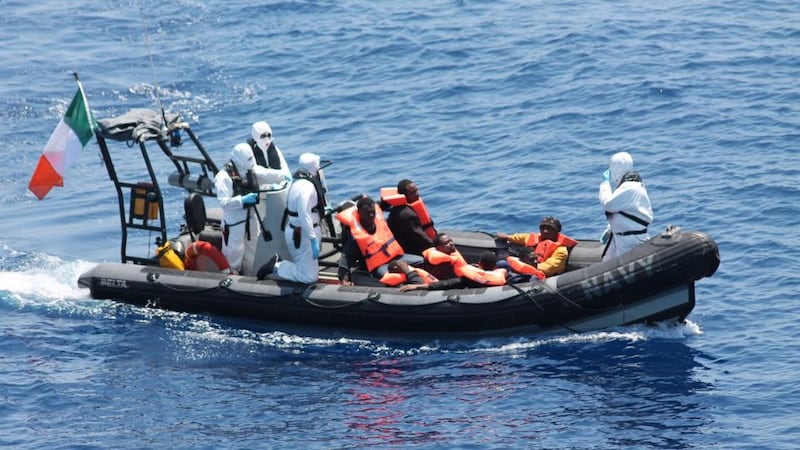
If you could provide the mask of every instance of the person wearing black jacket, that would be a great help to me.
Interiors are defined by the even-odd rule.
[[[407,254],[421,255],[424,250],[433,246],[433,240],[426,232],[422,226],[420,218],[413,208],[409,205],[419,200],[419,194],[417,185],[412,180],[404,179],[398,183],[397,192],[405,196],[406,204],[391,207],[387,221],[389,227],[398,242]]]

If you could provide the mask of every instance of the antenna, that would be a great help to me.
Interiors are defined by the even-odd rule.
[[[155,95],[162,117],[162,129],[166,130],[166,126],[167,122],[163,105],[160,98],[158,81],[157,80],[155,66],[153,60],[153,56],[150,44],[150,41],[144,14],[142,9],[140,7],[140,16],[141,16],[144,33],[150,63],[154,82]]]

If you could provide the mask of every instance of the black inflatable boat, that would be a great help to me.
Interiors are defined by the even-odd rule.
[[[524,335],[561,330],[581,332],[637,323],[684,320],[695,306],[695,281],[713,275],[719,264],[718,245],[706,234],[671,227],[621,257],[601,262],[602,245],[597,241],[582,240],[571,250],[567,272],[544,280],[494,287],[437,291],[420,290],[405,292],[381,284],[366,274],[355,278],[355,286],[337,285],[335,277],[336,261],[340,247],[337,225],[330,214],[323,219],[325,231],[319,281],[312,286],[277,280],[258,280],[253,272],[275,252],[288,259],[279,224],[286,195],[286,187],[260,193],[262,227],[245,254],[252,262],[242,275],[161,267],[158,255],[133,255],[128,252],[129,243],[145,241],[155,232],[157,247],[169,242],[178,248],[197,240],[220,244],[220,210],[207,209],[197,198],[213,197],[213,178],[218,169],[189,126],[176,115],[166,115],[148,110],[133,110],[123,116],[99,121],[95,135],[109,175],[116,189],[122,226],[121,263],[101,263],[81,276],[78,284],[89,289],[92,297],[183,312],[204,313],[262,321],[318,326],[341,331],[392,333],[470,335]],[[515,250],[486,233],[447,230],[467,260],[474,263],[487,248],[502,258]],[[110,143],[129,153],[131,144],[139,148],[144,166],[138,181],[122,181],[113,163]],[[184,203],[186,222],[171,240],[167,235],[164,195],[177,190],[190,196]],[[160,189],[148,146],[157,146],[176,169],[167,179],[172,188]],[[181,142],[185,134],[194,145]]]

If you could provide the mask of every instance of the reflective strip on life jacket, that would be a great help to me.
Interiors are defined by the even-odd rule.
[[[536,276],[540,280],[546,279],[546,275],[535,267],[522,261],[517,257],[510,256],[506,258],[506,259],[509,264],[510,268],[515,272],[520,274]]]
[[[381,199],[393,207],[402,206],[407,206],[411,207],[418,217],[421,225],[426,234],[432,239],[435,237],[436,233],[433,222],[421,197],[420,197],[414,202],[408,204],[405,195],[397,193],[397,187],[388,187],[384,188],[381,188],[380,193]]]
[[[500,286],[506,284],[506,277],[507,273],[506,269],[500,268],[488,271],[472,265],[467,264],[454,269],[457,276],[469,279],[480,284],[490,286]]]
[[[374,234],[370,234],[362,227],[356,205],[352,206],[335,215],[341,223],[349,227],[352,236],[356,242],[364,258],[367,268],[370,272],[396,258],[403,255],[402,247],[397,243],[388,226],[380,206],[375,205],[376,213],[375,220],[376,230]]]

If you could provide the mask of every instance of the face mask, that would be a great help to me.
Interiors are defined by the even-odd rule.
[[[266,133],[261,135],[257,141],[256,141],[259,147],[262,151],[266,151],[269,147],[272,142],[272,137],[271,133]]]

